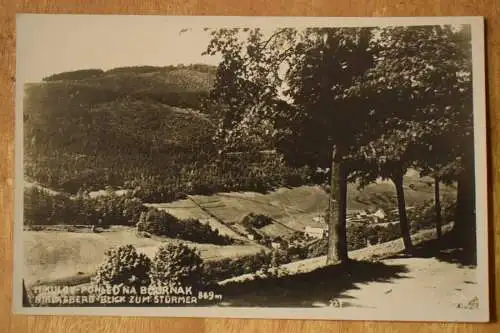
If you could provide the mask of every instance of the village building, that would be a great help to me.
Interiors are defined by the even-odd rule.
[[[274,249],[280,249],[281,247],[281,243],[276,241],[272,241],[274,242],[271,242],[271,247]]]
[[[376,217],[381,220],[386,218],[386,214],[383,209],[378,209],[374,214],[373,212],[372,216]]]
[[[323,238],[326,234],[328,229],[325,227],[326,228],[320,227],[314,227],[306,226],[305,230],[304,231],[304,235],[307,236],[315,238]]]
[[[369,215],[369,217],[372,221],[372,223],[380,223],[384,220],[386,219],[387,215],[384,211],[383,209],[378,209],[377,211]]]

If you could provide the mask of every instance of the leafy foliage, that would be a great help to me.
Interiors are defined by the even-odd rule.
[[[141,286],[148,286],[151,282],[150,277],[151,261],[146,255],[137,253],[136,249],[131,245],[125,245],[107,250],[104,262],[98,267],[94,281],[97,285],[102,287],[113,286],[127,286],[137,288]]]
[[[254,255],[249,255],[236,258],[229,258],[213,261],[206,261],[204,264],[204,270],[207,277],[210,281],[215,282],[241,275],[251,273],[255,273],[259,271],[266,272],[271,268],[290,262],[290,259],[285,251],[278,250],[266,252],[264,250]]]
[[[367,184],[379,177],[391,179],[396,186],[402,234],[407,250],[412,248],[403,189],[403,176],[409,167],[417,167],[425,174],[429,174],[449,180],[456,179],[464,154],[470,154],[473,143],[472,136],[472,93],[470,39],[465,36],[467,28],[463,27],[457,31],[451,26],[424,26],[422,27],[391,27],[379,29],[378,40],[379,50],[375,58],[374,66],[363,73],[345,93],[352,101],[369,100],[365,107],[366,112],[369,116],[366,130],[358,134],[358,145],[349,156],[351,167],[356,171],[350,176],[361,180],[362,184]]]
[[[436,225],[436,208],[433,201],[427,201],[419,205],[413,210],[409,212],[409,218],[411,222],[411,229],[414,231],[422,229],[434,228]],[[447,223],[455,220],[455,216],[456,202],[454,201],[445,200],[442,204],[442,216],[443,222]]]
[[[399,169],[405,170],[411,166],[419,168],[425,174],[440,170],[440,178],[456,173],[457,161],[468,150],[463,148],[472,144],[472,101],[470,37],[467,37],[467,28],[462,27],[456,32],[452,26],[427,26],[423,27],[394,27],[379,29],[379,50],[375,59],[374,66],[361,75],[346,92],[347,97],[356,100],[369,100],[374,102],[366,105],[366,111],[369,115],[367,131],[371,131],[372,139],[364,143],[353,152],[353,160],[362,159],[368,164],[365,169],[359,164],[354,166],[357,175],[367,183],[379,176],[388,178]]]
[[[349,251],[360,249],[366,247],[369,243],[372,244],[391,241],[401,237],[401,230],[397,224],[389,223],[386,227],[377,226],[373,227],[360,225],[349,225],[347,228],[347,233],[348,247]],[[326,239],[321,239],[321,240],[311,245],[308,249],[307,257],[310,258],[326,255],[328,244]]]
[[[218,127],[219,142],[226,149],[261,141],[275,142],[290,164],[328,167],[333,159],[347,169],[351,180],[359,180],[363,186],[380,177],[394,179],[397,186],[400,211],[405,212],[401,178],[409,166],[417,167],[425,174],[456,177],[465,154],[470,152],[472,134],[470,37],[468,27],[436,26],[414,26],[410,27],[277,29],[267,37],[258,29],[219,29],[212,32],[212,39],[207,49],[208,54],[222,54],[223,60],[219,66],[215,85],[210,97],[212,102],[220,108]],[[401,216],[402,228],[407,225],[405,216]],[[344,179],[334,181],[343,186]],[[338,211],[339,218],[346,214]],[[332,147],[336,148],[333,158]]]
[[[202,259],[197,251],[181,243],[182,244],[169,244],[161,246],[156,253],[152,263],[152,277],[155,284],[162,285],[180,286],[184,287],[189,286],[199,286],[203,280],[203,270]]]
[[[248,229],[255,228],[259,229],[263,227],[272,223],[272,219],[266,215],[260,214],[249,213],[249,214],[245,216],[242,220],[241,224],[246,228]]]
[[[266,36],[258,29],[219,29],[212,31],[212,39],[205,53],[212,55],[220,53],[224,59],[218,67],[217,76],[210,97],[213,107],[220,110],[216,115],[218,120],[216,137],[222,149],[249,148],[260,142],[274,142],[284,154],[291,165],[329,166],[332,146],[349,138],[348,132],[355,129],[361,119],[352,113],[358,110],[353,108],[350,113],[342,112],[345,105],[337,100],[337,95],[350,86],[353,76],[358,75],[371,64],[371,49],[369,44],[370,30],[350,28],[311,28],[300,30],[288,28],[274,30],[270,36]]]
[[[31,225],[73,224],[92,225],[97,225],[103,227],[111,225],[134,225],[138,220],[141,213],[145,210],[142,201],[129,195],[125,195],[119,196],[110,191],[108,194],[92,198],[82,192],[74,198],[64,194],[52,194],[42,189],[32,187],[24,189],[24,225]]]
[[[319,179],[311,169],[331,167],[332,206],[330,224],[339,232],[340,238],[329,243],[345,250],[345,194],[347,181],[355,181],[364,186],[380,177],[392,180],[396,186],[402,233],[406,245],[409,235],[403,187],[403,173],[411,167],[445,182],[458,181],[457,225],[473,226],[462,230],[462,234],[474,234],[472,93],[470,32],[468,27],[440,26],[407,27],[277,29],[268,37],[259,29],[215,29],[206,51],[209,55],[221,54],[223,58],[217,69],[201,66],[157,68],[149,66],[117,69],[103,73],[82,71],[56,76],[40,85],[28,85],[25,107],[26,172],[31,177],[54,188],[76,193],[80,189],[99,189],[109,185],[133,190],[133,195],[149,201],[170,201],[193,193],[204,194],[241,189],[261,191],[284,185],[294,186]],[[157,233],[191,235],[190,227],[183,229],[169,219],[169,223],[154,222],[150,225]],[[375,239],[375,235],[365,235],[359,227],[346,231],[351,248],[359,247],[363,241]],[[56,220],[52,215],[28,208],[29,219]],[[40,201],[42,208],[66,204],[62,198]],[[278,153],[261,160],[258,153],[276,148]],[[187,108],[203,109],[205,115]],[[390,230],[383,238],[393,237]],[[185,225],[198,225],[193,220]]]
[[[229,237],[219,234],[218,230],[213,230],[209,225],[193,219],[181,220],[163,211],[153,208],[146,208],[140,200],[130,195],[116,195],[113,191],[93,198],[81,192],[73,198],[63,194],[50,194],[44,190],[33,187],[34,188],[25,188],[24,224],[28,226],[37,225],[52,225],[56,224],[73,225],[94,225],[103,228],[113,225],[121,225],[132,226],[138,224],[138,231],[143,231],[156,235],[188,240],[201,243],[210,243],[226,245],[233,243]]]
[[[288,164],[293,166],[330,167],[333,161],[340,162],[364,122],[366,116],[363,108],[357,107],[359,103],[347,103],[339,97],[351,84],[354,77],[362,73],[371,66],[373,49],[370,44],[371,28],[324,28],[318,27],[302,29],[283,28],[275,30],[270,36],[266,36],[258,29],[219,29],[212,31],[212,38],[205,52],[210,55],[219,54],[224,58],[219,65],[215,84],[209,99],[214,108],[222,111],[214,114],[217,120],[216,142],[225,150],[250,149],[264,142],[273,143],[283,153]],[[346,185],[345,172],[337,166],[331,170],[331,179],[340,185],[331,193],[332,199],[332,211],[336,213],[339,218],[330,220],[332,228],[339,228],[339,238],[331,241],[332,251],[330,260],[346,260],[347,250],[344,230],[345,222],[345,193]]]
[[[167,212],[154,208],[149,208],[146,212],[142,213],[138,223],[138,231],[144,231],[154,235],[163,236],[187,240],[199,243],[210,243],[222,245],[227,245],[232,243],[231,238],[220,234],[218,230],[213,230],[208,224],[204,224],[197,220],[193,219],[180,220]]]

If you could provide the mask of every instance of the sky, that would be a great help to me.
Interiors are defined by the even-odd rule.
[[[388,19],[330,18],[226,17],[195,17],[144,15],[92,15],[18,14],[16,23],[17,79],[18,83],[36,82],[47,76],[57,73],[80,69],[110,69],[115,67],[144,65],[159,66],[200,63],[216,65],[220,60],[220,56],[201,56],[210,40],[209,32],[202,29],[206,27],[260,27],[265,36],[277,28],[287,26],[298,27],[321,26],[373,26],[377,24],[387,24]],[[411,23],[416,19],[400,18],[393,18],[391,24]],[[425,20],[442,23],[444,18],[428,18]],[[179,33],[188,27],[188,32]]]
[[[110,69],[115,67],[143,65],[163,66],[181,64],[201,63],[217,65],[221,58],[217,56],[201,56],[210,39],[209,33],[201,27],[194,27],[185,32],[179,33],[185,28],[179,20],[170,20],[166,17],[154,16],[144,17],[106,16],[94,15],[90,16],[64,15],[29,15],[18,17],[17,35],[18,73],[24,82],[36,82],[51,74],[78,69]]]

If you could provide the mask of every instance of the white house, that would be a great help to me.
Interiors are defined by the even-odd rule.
[[[306,226],[305,230],[304,231],[304,235],[307,236],[317,238],[322,238],[326,235],[327,229],[328,228],[314,227]]]
[[[271,243],[271,247],[274,249],[280,249],[281,247],[281,243],[274,241],[272,242]]]
[[[379,219],[384,219],[386,218],[386,214],[383,209],[379,209],[374,213],[371,215],[374,216],[378,218]]]

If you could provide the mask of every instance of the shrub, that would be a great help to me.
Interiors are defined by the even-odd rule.
[[[454,201],[452,202],[445,202],[443,206],[443,221],[446,222],[454,221],[456,217],[455,215],[456,213],[456,202]]]
[[[174,234],[174,225],[180,221],[177,218],[170,214],[160,210],[154,208],[150,208],[145,214],[141,214],[141,217],[139,222],[141,225],[141,231],[145,231],[159,236],[179,236]]]
[[[204,224],[195,219],[190,219],[180,220],[174,216],[164,211],[159,210],[155,208],[151,208],[146,212],[141,214],[139,221],[136,225],[139,232],[147,232],[159,236],[163,236],[187,240],[200,243],[209,243],[223,245],[227,245],[232,243],[232,239],[224,235],[220,235],[217,229],[212,229],[208,224]]]
[[[233,277],[245,274],[262,272],[266,276],[271,276],[278,271],[282,272],[277,268],[281,265],[291,262],[290,256],[287,251],[277,250],[266,252],[263,250],[256,254],[243,256],[236,258],[227,258],[211,261],[204,262],[204,269],[206,280],[212,282],[218,282]]]
[[[328,242],[327,238],[324,238],[310,245],[307,252],[307,257],[310,258],[322,256],[327,254]]]
[[[408,213],[408,218],[411,224],[411,231],[413,232],[424,229],[430,229],[436,227],[436,213],[434,201],[430,200],[418,206],[413,210]],[[454,220],[455,216],[456,202],[444,199],[441,204],[442,206],[441,213],[442,223],[446,223],[450,221]]]
[[[94,282],[99,286],[109,286],[120,285],[137,288],[141,286],[145,286],[149,285],[151,281],[150,277],[151,261],[146,255],[138,253],[133,245],[125,245],[109,249],[106,252],[106,257],[103,263],[98,268]]]
[[[270,259],[268,264],[263,266],[259,273],[262,273],[263,276],[269,278],[278,278],[288,274],[287,269],[281,267],[281,265],[289,263],[291,261],[289,256],[287,252],[282,250],[276,250],[270,253]]]
[[[79,219],[82,220],[83,224],[97,224],[102,227],[113,225],[134,225],[138,220],[141,213],[146,210],[146,209],[141,200],[130,195],[117,195],[113,192],[110,192],[105,195],[98,196],[93,198],[86,196],[78,195],[74,201],[78,208],[79,212]]]
[[[408,219],[410,223],[411,232],[414,232],[423,229],[431,227],[435,225],[435,212],[434,205],[432,201],[427,201],[417,206],[414,210],[407,211]]]
[[[47,191],[33,187],[24,189],[24,225],[80,224],[85,225],[98,225],[103,228],[112,225],[132,225],[137,222],[141,213],[146,209],[143,204],[142,201],[130,195],[125,195],[119,196],[112,192],[105,195],[99,196],[92,198],[86,194],[80,193],[75,197],[71,197],[65,194],[53,194]]]
[[[262,214],[258,214],[250,213],[243,218],[241,223],[244,227],[248,229],[255,228],[259,229],[272,223],[272,218]]]
[[[291,262],[288,252],[283,250],[276,250],[271,253],[271,266],[274,267],[289,263]]]
[[[379,242],[382,243],[394,240],[399,238],[402,236],[401,231],[401,229],[399,225],[395,223],[389,223],[386,227],[382,228],[381,228],[377,231],[378,235]]]
[[[99,190],[108,185],[115,187],[131,189],[135,196],[146,202],[167,202],[180,199],[186,194],[208,194],[224,191],[252,191],[265,192],[280,186],[296,186],[311,183],[308,170],[304,168],[298,169],[289,167],[280,161],[279,156],[270,156],[265,159],[243,155],[233,159],[219,158],[214,148],[207,144],[206,138],[212,137],[211,131],[197,122],[190,122],[188,127],[192,125],[196,131],[188,142],[181,143],[181,147],[159,145],[150,141],[153,133],[141,131],[137,142],[127,137],[117,136],[110,133],[78,128],[81,124],[72,122],[66,126],[68,134],[59,141],[48,135],[34,147],[27,147],[30,160],[25,167],[28,176],[49,187],[75,194],[81,189],[88,190]],[[73,139],[61,148],[61,140],[82,131],[84,137],[101,137],[101,140],[92,140],[94,147],[87,147],[81,154],[92,156],[91,160],[63,150],[74,145],[74,149],[83,149]],[[97,144],[107,139],[111,144],[105,146]],[[33,123],[28,129],[34,132],[36,128]],[[51,130],[58,136],[58,128]],[[39,103],[33,103],[32,108],[38,107]],[[132,128],[139,124],[126,124]]]
[[[382,243],[397,239],[401,237],[400,225],[393,223],[389,223],[386,227],[378,226],[373,227],[357,225],[349,225],[347,229],[347,234],[348,248],[350,251],[366,247],[367,245],[367,239],[371,244]],[[327,254],[328,242],[327,238],[324,238],[312,244],[311,244],[307,250],[307,257],[310,258],[321,256]]]
[[[290,245],[287,249],[288,256],[289,256],[291,261],[301,260],[302,259],[306,259],[307,257],[307,250],[308,250],[306,246],[302,246],[298,244]]]
[[[304,184],[310,183],[312,181],[317,181],[322,182],[323,180],[322,178],[318,178],[312,179],[311,175],[313,172],[307,167],[303,167],[299,169],[293,169],[289,172],[283,176],[282,185],[289,187],[295,187],[300,186]]]
[[[347,235],[348,249],[350,250],[354,250],[366,247],[368,234],[370,233],[370,228],[365,226],[356,225],[352,225],[347,228]]]
[[[197,286],[203,283],[203,263],[199,253],[195,250],[181,243],[182,244],[170,244],[162,246],[159,248],[153,260],[152,269],[152,273],[153,281],[158,284],[163,285]]]
[[[253,255],[248,255],[236,258],[227,258],[211,261],[204,262],[204,268],[206,279],[213,282],[224,280],[232,277],[255,272],[269,265],[271,261],[271,254],[263,251]]]
[[[44,225],[69,223],[74,224],[79,213],[78,208],[70,198],[62,194],[54,195],[42,189],[32,187],[24,189],[24,225]]]
[[[143,231],[138,231],[137,233],[138,237],[149,238],[153,237],[152,236],[150,233]]]

